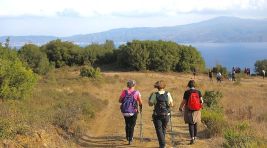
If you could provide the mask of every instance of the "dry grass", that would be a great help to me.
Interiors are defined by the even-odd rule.
[[[1,113],[2,117],[9,117],[10,115],[17,116],[22,116],[23,123],[27,124],[33,129],[43,128],[49,123],[51,123],[53,116],[56,112],[55,107],[62,102],[76,103],[89,101],[92,105],[93,103],[92,109],[95,113],[102,108],[103,104],[107,104],[111,98],[118,98],[122,89],[126,88],[126,81],[129,79],[135,79],[137,83],[136,89],[140,91],[145,105],[151,92],[155,91],[153,84],[159,80],[165,80],[167,84],[166,90],[170,92],[174,99],[174,110],[178,111],[178,106],[182,99],[184,91],[187,89],[187,83],[193,76],[189,74],[177,73],[136,72],[103,72],[104,77],[100,80],[91,80],[87,78],[83,78],[79,76],[79,67],[75,67],[73,68],[63,68],[50,73],[40,80],[31,97],[21,102],[15,101],[1,103]],[[226,80],[221,83],[214,82],[210,82],[207,75],[199,75],[195,78],[198,88],[203,93],[207,90],[213,90],[223,92],[223,97],[221,101],[227,120],[231,124],[235,124],[245,120],[249,123],[251,130],[254,131],[255,136],[260,137],[266,140],[267,126],[267,80],[264,81],[260,78],[256,77],[242,78],[239,85]],[[88,117],[84,116],[82,122],[87,124],[91,120],[83,120]],[[7,106],[12,108],[15,110],[6,109]],[[152,112],[151,108],[147,109]]]
[[[195,78],[198,88],[203,93],[207,90],[214,90],[219,91],[223,93],[223,97],[220,103],[223,108],[227,121],[230,125],[234,125],[244,121],[248,122],[251,130],[255,136],[267,140],[266,134],[267,132],[267,82],[265,79],[264,81],[259,77],[249,77],[241,78],[240,83],[237,83],[226,80],[221,83],[217,83],[216,81],[210,82],[207,75],[199,75]],[[105,73],[106,77],[111,77],[115,75],[121,79],[120,83],[114,85],[113,87],[118,87],[122,88],[127,79],[134,79],[137,81],[137,85],[136,89],[140,90],[144,101],[147,102],[147,99],[150,93],[155,90],[152,85],[158,80],[162,79],[166,81],[167,85],[166,90],[171,93],[175,101],[175,109],[178,110],[178,106],[183,97],[183,93],[186,89],[187,82],[193,77],[189,74],[175,73],[162,73],[148,72],[150,73],[142,72],[125,72],[121,73],[113,72],[115,73],[109,72],[110,73]]]

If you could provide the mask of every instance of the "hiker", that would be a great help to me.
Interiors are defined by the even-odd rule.
[[[218,72],[216,76],[217,82],[221,82],[222,80],[222,76],[220,72]]]
[[[129,145],[133,142],[134,128],[136,124],[137,116],[138,112],[141,112],[142,112],[142,104],[141,95],[139,91],[137,90],[135,90],[136,82],[135,80],[128,80],[127,85],[128,89],[126,89],[122,91],[120,96],[119,101],[121,104],[120,108],[125,120],[125,126],[126,138],[128,142]],[[138,110],[138,104],[139,106],[139,111]]]
[[[166,86],[165,82],[163,80],[159,80],[161,81],[157,81],[154,85],[154,88],[157,88],[158,90],[150,95],[148,103],[149,103],[149,106],[154,106],[154,109],[152,117],[158,140],[160,148],[165,148],[166,143],[165,140],[166,129],[170,118],[170,107],[174,106],[173,105],[173,101],[172,97],[170,93],[164,90],[164,89]]]
[[[236,74],[235,70],[233,71],[232,72],[232,81],[236,81]]]
[[[195,82],[194,80],[190,80],[187,85],[189,89],[184,92],[183,100],[182,101],[179,108],[179,111],[184,111],[184,120],[186,124],[188,124],[190,136],[191,137],[190,144],[192,144],[195,142],[197,134],[197,123],[200,122],[201,122],[201,111],[200,111],[202,107],[203,101],[201,93],[199,90],[195,89]]]
[[[212,77],[213,77],[212,71],[210,69],[208,73],[210,81],[213,81]]]
[[[192,70],[192,72],[195,80],[196,73],[196,69],[195,66]]]
[[[265,70],[264,69],[262,70],[263,80],[265,77]]]

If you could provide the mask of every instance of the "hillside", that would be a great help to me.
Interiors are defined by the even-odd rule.
[[[187,43],[198,42],[267,42],[267,19],[255,20],[257,19],[244,19],[233,17],[219,17],[196,23],[191,24],[174,26],[170,27],[162,27],[154,28],[150,27],[130,28],[120,28],[107,31],[103,32],[88,34],[80,35],[76,35],[68,37],[39,36],[11,36],[11,45],[16,46],[20,46],[24,44],[29,42],[34,43],[39,45],[58,38],[68,41],[75,42],[76,44],[83,45],[89,44],[93,42],[103,42],[106,40],[113,40],[117,44],[119,44],[136,39],[139,40],[169,40],[177,42],[183,42]],[[7,36],[0,37],[0,42],[4,42]]]
[[[164,79],[167,83],[166,89],[171,93],[174,99],[173,118],[172,117],[173,129],[173,133],[170,132],[170,126],[168,127],[167,140],[168,147],[211,147],[221,147],[224,141],[222,136],[209,138],[207,128],[201,123],[199,130],[199,139],[195,145],[189,146],[189,135],[187,130],[187,126],[183,121],[182,115],[178,110],[178,106],[185,90],[188,80],[192,78],[191,74],[173,73],[135,72],[103,72],[103,79],[99,80],[92,80],[79,77],[79,67],[74,68],[66,68],[58,69],[41,78],[31,97],[21,101],[12,100],[0,103],[2,118],[2,122],[8,119],[13,119],[9,122],[21,123],[16,126],[12,124],[12,129],[20,127],[20,131],[15,138],[8,140],[0,141],[3,142],[0,146],[33,147],[129,147],[124,137],[124,121],[119,109],[118,97],[120,93],[126,86],[125,82],[129,79],[134,79],[138,82],[136,89],[140,90],[144,104],[143,114],[144,132],[144,142],[139,142],[140,118],[138,117],[135,133],[135,141],[131,147],[157,147],[157,140],[151,117],[153,108],[147,106],[147,99],[151,92],[154,91],[153,85],[157,80]],[[207,75],[199,74],[196,78],[197,85],[203,93],[207,90],[213,90],[223,92],[223,97],[220,104],[223,108],[227,123],[235,127],[241,126],[245,132],[251,132],[250,135],[266,141],[266,125],[267,119],[265,106],[267,105],[266,96],[267,81],[263,81],[261,77],[243,77],[240,82],[236,83],[226,80],[221,83],[213,82],[209,82]],[[88,100],[93,106],[88,106],[95,108],[95,116],[87,121],[85,115],[79,116],[79,120],[75,120],[75,124],[68,129],[66,133],[60,127],[56,126],[53,119],[59,119],[63,122],[65,117],[68,121],[74,119],[68,118],[76,114],[79,106],[83,107],[83,102],[88,104]],[[77,136],[75,133],[84,134],[77,139],[73,139],[72,136]],[[1,130],[1,134],[10,131]],[[92,112],[85,112],[90,115]],[[240,137],[243,138],[251,138],[249,137]],[[68,122],[62,123],[67,124]]]

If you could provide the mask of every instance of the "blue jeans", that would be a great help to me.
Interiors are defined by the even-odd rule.
[[[167,115],[162,115],[158,116],[156,115],[151,116],[153,117],[153,120],[154,126],[156,130],[158,140],[160,148],[166,147],[165,146],[166,142],[165,141],[165,137],[167,125],[169,121],[169,116]]]

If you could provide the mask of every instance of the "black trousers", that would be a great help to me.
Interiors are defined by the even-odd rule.
[[[165,141],[165,137],[167,125],[169,121],[169,116],[167,115],[163,116],[159,116],[153,115],[152,118],[153,116],[153,121],[156,131],[159,144],[160,148],[166,147],[165,146],[166,142]]]
[[[197,136],[197,123],[193,124],[189,124],[189,130],[190,136],[192,139]]]
[[[126,137],[128,141],[132,140],[134,132],[134,128],[136,124],[137,117],[137,113],[134,115],[129,117],[125,117],[124,115],[125,123],[125,127]]]

